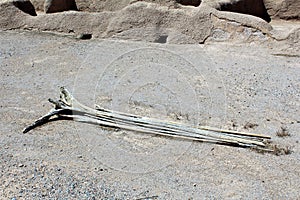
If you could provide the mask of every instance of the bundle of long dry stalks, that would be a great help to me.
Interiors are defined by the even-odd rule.
[[[33,129],[54,119],[66,119],[66,118],[81,122],[96,124],[103,126],[113,127],[118,128],[146,133],[168,136],[173,137],[220,144],[233,146],[257,148],[268,150],[264,141],[271,138],[268,136],[259,134],[247,133],[229,130],[225,130],[201,126],[196,128],[194,127],[178,123],[166,121],[129,114],[106,109],[98,106],[95,110],[80,103],[72,96],[70,92],[63,87],[60,87],[60,99],[56,101],[49,99],[49,101],[55,105],[55,108],[45,115],[23,130],[23,134]]]

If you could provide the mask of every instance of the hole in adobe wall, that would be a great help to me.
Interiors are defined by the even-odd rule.
[[[164,44],[165,43],[167,43],[167,41],[168,35],[162,35],[160,36],[159,37],[159,38],[153,42]]]
[[[176,0],[176,2],[182,5],[190,6],[194,6],[197,7],[201,4],[201,0]]]
[[[230,3],[224,3],[220,5],[220,11],[226,11],[235,12],[239,13],[252,15],[258,17],[259,17],[268,22],[269,22],[272,20],[267,12],[267,8],[266,10],[263,0],[239,0],[241,1],[237,1]]]

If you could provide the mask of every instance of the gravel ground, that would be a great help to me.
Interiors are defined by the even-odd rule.
[[[0,32],[1,95],[0,102],[1,123],[0,130],[0,199],[7,199],[299,199],[300,171],[300,117],[300,58],[294,55],[276,54],[276,49],[263,47],[256,44],[229,44],[223,43],[200,45],[172,45],[112,40],[79,40],[66,36],[20,32]],[[50,110],[52,106],[46,99],[58,97],[58,86],[66,86],[78,100],[91,107],[98,104],[106,108],[185,123],[193,125],[207,125],[216,127],[270,135],[274,144],[292,149],[292,154],[278,156],[271,154],[263,154],[246,149],[173,139],[120,130],[103,128],[92,125],[69,121],[57,121],[38,128],[26,134],[22,134],[22,129]],[[291,136],[285,137],[276,136],[283,126]]]

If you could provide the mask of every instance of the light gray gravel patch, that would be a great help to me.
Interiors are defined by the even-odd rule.
[[[140,199],[144,198],[153,199],[299,199],[300,153],[299,85],[300,57],[272,56],[273,50],[253,44],[237,45],[222,43],[203,45],[173,45],[111,40],[77,40],[61,36],[23,32],[0,32],[0,114],[0,196],[4,199]],[[70,121],[57,121],[38,128],[26,134],[21,134],[23,128],[47,112],[52,107],[46,99],[58,97],[58,86],[66,86],[80,102],[92,107],[97,103],[107,108],[195,125],[198,124],[270,135],[278,145],[292,147],[292,154],[280,156],[268,154],[260,154],[250,150],[153,136],[77,123]],[[282,126],[286,127],[291,136],[282,138],[275,136]],[[245,129],[247,123],[258,124],[252,128]]]

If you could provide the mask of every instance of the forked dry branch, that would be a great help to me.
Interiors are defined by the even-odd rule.
[[[118,128],[146,133],[173,137],[220,144],[233,146],[257,148],[268,150],[266,147],[265,141],[272,138],[265,135],[241,132],[229,130],[225,130],[209,127],[200,126],[196,128],[194,127],[178,123],[166,121],[145,117],[105,109],[99,106],[95,109],[90,108],[78,102],[71,94],[68,90],[61,86],[60,91],[60,99],[56,101],[51,99],[48,100],[55,105],[55,108],[45,115],[23,130],[23,133],[25,133],[52,120],[56,120],[68,118],[76,121],[89,123]]]

